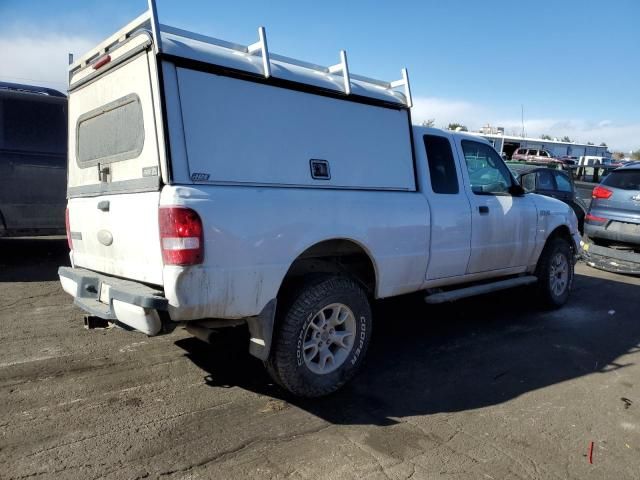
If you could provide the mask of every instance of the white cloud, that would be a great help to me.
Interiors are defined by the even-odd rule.
[[[640,148],[640,122],[630,123],[620,123],[607,119],[594,121],[585,119],[555,118],[525,118],[525,135],[535,137],[545,134],[560,138],[568,135],[572,140],[580,142],[607,143],[610,150],[619,150],[626,152]],[[507,134],[521,135],[522,127],[521,118],[506,118],[487,106],[457,99],[448,99],[433,97],[416,97],[414,101],[412,116],[414,123],[418,124],[429,119],[435,119],[435,126],[441,127],[453,122],[463,123],[471,130],[477,130],[488,123],[494,126],[504,127]]]
[[[420,123],[426,120],[435,119],[435,126],[442,127],[454,122],[458,123],[467,124],[473,119],[474,126],[477,119],[486,114],[485,109],[479,106],[469,102],[460,100],[453,100],[434,97],[415,97],[412,112],[412,118],[415,123]]]
[[[35,32],[21,33],[15,29],[11,29],[0,34],[0,64],[2,68],[0,75],[0,80],[19,83],[33,84],[50,87],[60,90],[65,91],[68,83],[67,73],[68,61],[68,53],[73,53],[77,56],[84,53],[97,43],[96,40],[86,37],[56,32]]]

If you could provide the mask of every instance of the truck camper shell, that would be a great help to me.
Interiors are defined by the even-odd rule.
[[[156,112],[153,122],[164,127],[153,135],[159,146],[160,167],[163,183],[190,183],[416,191],[416,186],[410,110],[411,96],[407,72],[403,68],[401,80],[387,82],[353,74],[349,70],[346,52],[341,51],[337,65],[324,67],[269,52],[265,29],[258,28],[259,41],[252,45],[244,46],[157,23],[154,2],[150,2],[150,9],[69,67],[70,92],[78,91],[99,80],[104,83],[106,75],[133,62],[145,53],[149,56],[150,87]],[[84,181],[72,182],[70,192],[92,192]],[[145,188],[158,189],[161,182],[137,181],[137,191]],[[83,122],[81,115],[93,115],[106,107],[97,105],[89,113],[77,111],[78,124]],[[107,104],[107,109],[130,98],[124,96]],[[71,154],[80,154],[78,145],[70,145]],[[95,160],[82,166],[111,163]],[[153,165],[137,164],[148,173]],[[104,185],[97,193],[105,193],[110,189]],[[149,138],[146,120],[143,134]],[[127,81],[124,74],[120,80],[114,75],[114,81]]]

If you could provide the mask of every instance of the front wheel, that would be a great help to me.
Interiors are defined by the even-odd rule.
[[[565,239],[559,238],[554,238],[549,241],[545,247],[539,260],[537,271],[538,282],[540,298],[544,306],[548,308],[558,308],[564,305],[568,300],[574,276],[574,266],[572,250],[570,245]]]
[[[306,397],[316,397],[329,394],[337,390],[354,376],[362,364],[371,335],[371,313],[368,299],[362,287],[354,280],[345,276],[325,276],[305,282],[292,297],[279,318],[278,330],[268,362],[268,371],[278,383],[295,395]]]

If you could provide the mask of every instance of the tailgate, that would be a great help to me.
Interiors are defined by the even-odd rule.
[[[161,180],[157,128],[162,125],[161,116],[154,107],[155,75],[155,59],[145,43],[149,41],[146,35],[140,35],[110,54],[113,60],[96,70],[89,66],[72,80],[69,101],[69,158],[68,191],[69,225],[74,265],[117,276],[160,285],[162,281],[162,258],[159,239],[158,214]]]
[[[74,198],[69,200],[69,222],[73,247],[72,253],[74,265],[96,271],[153,284],[161,285],[163,266],[159,237],[158,214],[159,192],[146,192],[142,193],[105,195],[96,197]]]

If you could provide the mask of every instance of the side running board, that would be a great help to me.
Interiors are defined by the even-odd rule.
[[[539,280],[534,276],[522,276],[505,280],[462,288],[433,294],[425,296],[425,302],[429,304],[436,304],[456,301],[460,299],[489,293],[501,290],[533,284]]]

